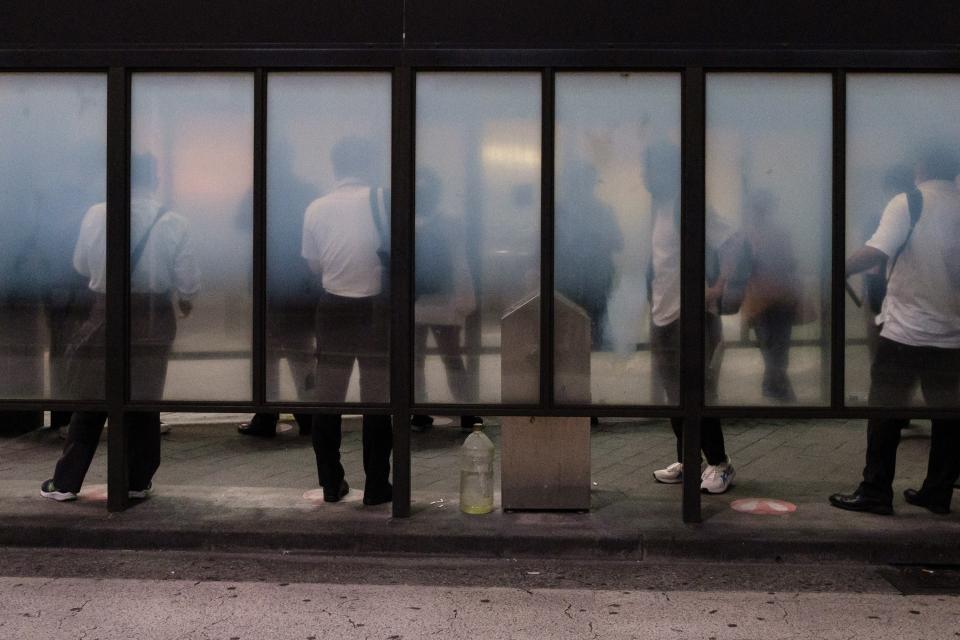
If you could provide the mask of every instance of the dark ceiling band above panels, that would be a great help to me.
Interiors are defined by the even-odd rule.
[[[90,4],[68,0],[25,1],[9,0],[0,10],[0,49],[173,47],[202,48],[515,48],[534,49],[597,48],[655,48],[894,49],[939,50],[955,48],[960,40],[960,14],[951,0],[930,0],[920,3],[878,0],[596,0],[588,2],[564,0],[250,0],[242,3],[235,0],[99,0],[93,12]]]

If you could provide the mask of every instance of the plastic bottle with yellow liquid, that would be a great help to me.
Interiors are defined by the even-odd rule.
[[[494,510],[493,481],[493,469],[495,446],[483,431],[483,425],[473,425],[473,431],[466,439],[460,450],[460,511],[469,514],[486,514]]]

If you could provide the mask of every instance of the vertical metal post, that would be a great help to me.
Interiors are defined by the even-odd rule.
[[[705,364],[705,306],[704,299],[705,265],[705,76],[702,67],[689,67],[683,73],[682,106],[682,163],[681,254],[682,276],[681,339],[682,367],[681,402],[684,411],[682,440],[683,450],[683,464],[685,469],[699,469],[701,460],[700,429],[704,402]],[[682,514],[684,523],[701,521],[700,473],[684,473],[683,478]]]
[[[401,66],[393,70],[392,95],[391,198],[391,311],[390,388],[394,442],[393,455],[393,497],[392,512],[394,517],[409,517],[411,498],[410,408],[412,397],[412,324],[414,299],[411,294],[413,277],[413,250],[414,140],[413,136],[415,105],[414,76],[411,67]]]
[[[844,70],[836,70],[833,74],[833,144],[832,253],[831,302],[831,331],[830,406],[835,409],[840,409],[844,406],[845,372],[845,291],[844,287],[846,243],[845,234],[846,217],[845,213],[846,113],[846,78]]]
[[[541,175],[541,211],[540,338],[540,384],[539,403],[541,407],[552,408],[554,403],[554,276],[555,268],[554,255],[555,239],[554,210],[555,126],[555,74],[553,69],[546,69],[542,72]]]
[[[253,253],[253,273],[252,283],[253,289],[252,382],[252,395],[255,403],[260,406],[266,402],[266,271],[266,206],[267,200],[266,183],[267,125],[267,74],[262,68],[255,71],[254,102],[254,152],[252,249]]]
[[[130,119],[130,87],[127,70],[123,68],[111,68],[108,75],[107,118],[107,184],[106,193],[107,215],[107,245],[106,249],[107,271],[105,344],[106,398],[110,428],[108,432],[108,510],[112,512],[125,510],[129,504],[128,439],[124,417],[124,408],[127,396],[129,361],[128,338],[129,316],[129,187],[130,156],[129,143]]]

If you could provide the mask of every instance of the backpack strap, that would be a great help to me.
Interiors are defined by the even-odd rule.
[[[904,193],[906,194],[910,219],[910,227],[907,236],[904,241],[900,246],[893,258],[887,273],[887,280],[888,284],[893,272],[893,271],[902,252],[908,244],[914,229],[922,213],[923,203],[924,205],[922,192],[916,187]]]

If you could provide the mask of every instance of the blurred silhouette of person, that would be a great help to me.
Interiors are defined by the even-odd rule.
[[[877,321],[881,331],[871,369],[870,406],[907,407],[918,381],[927,406],[956,407],[960,394],[960,280],[953,277],[960,261],[956,246],[960,223],[960,194],[955,181],[960,168],[960,159],[952,149],[936,147],[926,150],[915,164],[915,190],[895,196],[885,207],[876,231],[864,245],[846,259],[846,274],[850,276],[886,263],[887,289]],[[862,482],[852,494],[834,494],[828,499],[833,506],[847,510],[891,515],[897,449],[903,428],[910,424],[907,418],[872,418],[868,421],[866,459]],[[907,502],[939,514],[949,513],[954,486],[960,474],[960,420],[953,418],[932,420],[928,473],[920,489],[907,489],[903,495]]]
[[[657,143],[646,148],[644,162],[645,185],[652,198],[653,216],[651,274],[649,278],[651,302],[651,348],[654,366],[668,404],[678,405],[680,400],[681,366],[680,357],[681,267],[680,216],[680,150],[670,143]],[[722,493],[728,490],[735,478],[735,471],[726,452],[720,419],[704,418],[701,422],[701,450],[708,464],[701,474],[701,490],[710,493]],[[705,294],[707,306],[705,348],[706,368],[714,358],[721,344],[722,332],[716,301],[723,286],[722,275],[708,284]],[[671,423],[676,439],[677,462],[654,472],[654,478],[659,482],[669,484],[683,483],[682,418],[672,418]],[[707,375],[705,392],[708,398],[716,395],[716,377]]]
[[[133,156],[131,178],[130,332],[131,352],[131,397],[154,400],[162,398],[169,355],[177,330],[175,303],[183,317],[189,316],[193,307],[192,298],[200,289],[198,262],[192,248],[189,221],[155,199],[158,181],[155,157],[147,152]],[[83,220],[74,253],[74,268],[87,279],[96,297],[89,317],[72,340],[71,386],[87,396],[94,396],[102,388],[104,377],[106,266],[106,204],[100,203],[90,207]],[[72,415],[65,446],[52,478],[41,485],[41,496],[59,501],[76,499],[93,458],[107,417],[106,412],[80,411]],[[130,498],[147,498],[153,476],[160,463],[160,413],[152,412],[128,412],[125,417],[129,435],[129,478]],[[85,383],[93,387],[84,390]]]
[[[748,197],[745,219],[746,238],[750,245],[752,256],[752,268],[740,311],[741,321],[755,332],[764,363],[762,386],[763,397],[783,402],[794,402],[796,398],[788,373],[790,342],[793,324],[800,323],[802,298],[797,273],[797,263],[792,242],[788,232],[775,220],[777,203],[773,194],[765,190],[757,190]]]
[[[3,163],[4,188],[0,192],[0,221],[3,225],[3,232],[0,236],[0,396],[10,398],[34,398],[43,396],[43,348],[40,307],[44,280],[44,263],[40,252],[43,240],[37,212],[37,188],[29,165],[14,158],[18,154],[8,154]]]
[[[85,208],[77,204],[102,200],[104,187],[104,146],[83,132],[65,130],[84,118],[84,90],[69,79],[53,80],[54,87],[32,87],[8,93],[3,101],[2,135],[7,153],[0,162],[0,222],[5,230],[0,243],[0,392],[0,396],[69,399],[77,397],[66,385],[64,356],[67,339],[89,313],[90,297],[84,279],[73,271],[72,256]],[[42,412],[0,413],[0,430],[42,425]],[[64,426],[69,420],[70,412],[52,411],[51,427]],[[51,103],[49,89],[63,96],[66,89],[67,104]],[[47,388],[43,374],[45,354],[47,358]]]
[[[267,344],[266,349],[267,399],[278,400],[281,359],[286,359],[295,387],[297,401],[310,400],[316,384],[315,316],[317,295],[316,279],[301,254],[303,225],[303,213],[316,195],[314,187],[297,176],[293,167],[293,147],[284,144],[278,154],[271,154],[269,172],[267,247]],[[250,422],[238,426],[238,432],[244,435],[272,437],[277,433],[278,413],[257,413]],[[293,413],[301,435],[309,434],[312,418],[308,412]],[[249,219],[248,208],[244,208],[244,220]]]
[[[317,313],[317,400],[321,402],[343,402],[346,398],[350,376],[355,362],[359,365],[361,403],[386,402],[389,389],[389,301],[388,297],[389,259],[389,198],[384,190],[373,186],[374,147],[367,139],[346,136],[333,146],[331,157],[336,182],[332,191],[312,202],[306,209],[303,230],[302,254],[322,286]],[[363,415],[363,459],[366,478],[363,502],[369,506],[392,501],[392,487],[389,481],[392,434],[389,415]],[[340,458],[341,418],[340,413],[318,413],[313,418],[312,435],[319,480],[326,502],[337,502],[350,490]]]
[[[603,335],[608,303],[616,272],[614,254],[623,249],[623,236],[615,214],[611,208],[600,201],[594,194],[598,180],[597,171],[592,165],[580,162],[568,163],[563,173],[556,210],[556,290],[584,309],[590,318],[592,347],[600,350],[603,346]]]
[[[44,239],[40,251],[43,256],[45,281],[42,305],[49,334],[49,364],[51,395],[55,398],[78,398],[75,390],[70,388],[66,355],[70,339],[89,315],[95,295],[88,287],[88,280],[73,268],[73,254],[86,209],[76,204],[101,201],[104,196],[104,177],[105,149],[98,143],[83,142],[64,149],[77,163],[76,169],[62,178],[51,188],[44,189],[38,210]],[[52,411],[50,426],[54,428],[65,427],[69,422],[72,412]],[[97,397],[104,395],[101,389]]]
[[[432,335],[437,345],[454,401],[458,403],[469,402],[471,398],[466,366],[461,351],[461,338],[466,319],[477,307],[473,277],[467,260],[465,231],[456,219],[439,211],[441,184],[439,177],[432,171],[422,168],[417,170],[416,190],[417,200],[415,227],[415,323],[414,332],[415,358],[415,376],[414,385],[417,402],[427,401],[425,367],[428,335]],[[413,431],[424,431],[432,425],[432,417],[425,415],[414,415],[410,421]],[[469,429],[483,421],[477,416],[463,415],[460,419],[461,428]]]

